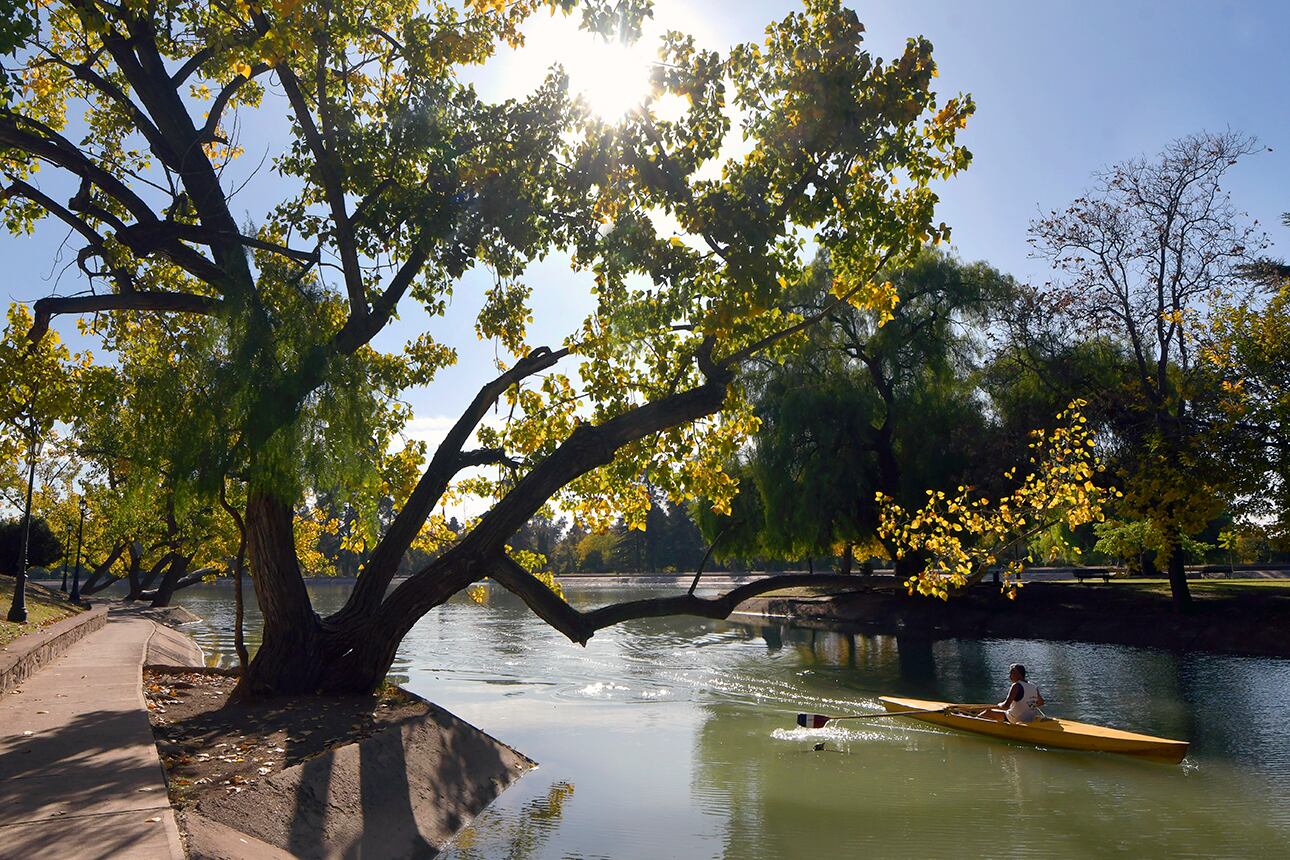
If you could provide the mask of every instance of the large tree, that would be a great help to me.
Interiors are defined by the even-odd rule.
[[[55,334],[32,345],[22,333],[32,326],[32,318],[25,306],[15,303],[9,307],[7,324],[0,338],[0,379],[5,380],[0,392],[0,459],[5,465],[0,474],[0,483],[6,485],[1,495],[22,512],[18,552],[14,570],[16,581],[8,621],[26,622],[25,583],[36,476],[42,455],[48,459],[58,442],[54,429],[57,422],[69,418],[79,374],[88,356],[71,354]]]
[[[1030,230],[1036,251],[1050,260],[1058,275],[1047,294],[1069,331],[1103,335],[1118,344],[1127,356],[1129,386],[1114,431],[1119,438],[1125,498],[1119,508],[1128,519],[1150,519],[1161,534],[1174,603],[1180,610],[1190,606],[1181,536],[1198,534],[1221,507],[1228,471],[1214,456],[1207,438],[1204,401],[1217,390],[1211,366],[1197,355],[1218,296],[1238,285],[1241,265],[1252,259],[1264,243],[1260,233],[1234,209],[1220,182],[1236,161],[1257,150],[1252,139],[1230,132],[1194,135],[1172,142],[1157,157],[1130,159],[1097,175],[1095,186],[1064,209],[1037,220]]]
[[[0,112],[0,161],[6,222],[20,232],[49,216],[69,227],[92,293],[37,301],[32,337],[39,339],[55,315],[107,312],[136,326],[188,326],[207,370],[171,422],[173,478],[213,497],[230,475],[247,483],[243,520],[264,627],[262,645],[242,678],[245,693],[366,691],[380,683],[404,635],[423,614],[480,578],[492,576],[575,642],[628,618],[679,612],[722,616],[759,584],[711,601],[685,596],[579,612],[506,555],[508,538],[553,497],[592,522],[644,518],[652,485],[678,502],[702,493],[726,505],[735,484],[719,467],[752,425],[738,380],[750,357],[782,347],[814,320],[791,312],[784,291],[804,267],[801,236],[809,233],[834,262],[833,301],[867,307],[891,302],[891,292],[873,277],[945,231],[934,224],[932,183],[964,169],[970,156],[954,139],[974,108],[967,97],[936,101],[930,43],[915,37],[893,61],[880,61],[863,48],[863,25],[834,0],[815,0],[723,58],[677,33],[665,37],[650,96],[620,123],[608,125],[571,97],[557,68],[525,98],[488,103],[463,78],[468,66],[486,61],[499,43],[520,44],[522,20],[539,9],[582,10],[585,27],[631,38],[648,4],[599,0],[469,0],[465,3],[359,0],[116,3],[72,0],[38,5],[37,25],[8,63],[24,82],[23,94]],[[456,356],[426,332],[391,356],[371,346],[405,302],[444,317],[453,285],[478,266],[497,277],[474,326],[509,359],[476,394],[425,466],[367,560],[345,607],[323,620],[309,603],[293,536],[293,508],[310,488],[360,487],[385,465],[390,440],[406,414],[383,406],[406,387],[426,383]],[[533,346],[525,338],[530,289],[520,280],[529,260],[567,249],[576,268],[593,274],[595,310],[559,344]],[[452,546],[390,590],[401,560],[463,468],[498,465],[499,479],[472,481],[492,504]],[[234,215],[236,132],[255,111],[288,113],[290,139],[269,170],[243,180],[280,201],[256,224]],[[479,424],[499,397],[510,402],[507,426],[485,434]],[[71,179],[62,197],[34,182],[37,167]],[[743,155],[725,156],[732,105],[738,108]],[[664,95],[680,96],[687,108],[674,120],[653,106]]]
[[[1260,288],[1257,295],[1241,301],[1224,301],[1217,313],[1203,354],[1220,375],[1222,394],[1216,419],[1222,429],[1222,457],[1230,464],[1237,490],[1234,508],[1242,527],[1262,532],[1282,549],[1290,545],[1290,266],[1281,260],[1263,259],[1248,266],[1242,273]],[[1284,225],[1290,228],[1290,212],[1282,216]]]

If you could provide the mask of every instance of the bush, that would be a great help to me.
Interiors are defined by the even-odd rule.
[[[32,517],[27,561],[28,568],[47,567],[61,559],[64,553],[63,548],[43,518]],[[17,574],[20,563],[23,519],[19,517],[0,521],[0,572],[12,576]]]

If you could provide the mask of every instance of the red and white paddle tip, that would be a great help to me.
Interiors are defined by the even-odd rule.
[[[829,717],[819,714],[798,713],[797,718],[797,725],[808,728],[816,729],[824,727],[829,720]]]

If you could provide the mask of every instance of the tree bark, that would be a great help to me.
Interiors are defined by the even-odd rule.
[[[110,572],[111,568],[125,551],[127,545],[123,542],[114,547],[106,560],[95,567],[91,572],[86,582],[82,583],[80,590],[82,595],[91,595],[104,590],[119,581],[117,577],[112,576]]]
[[[262,646],[247,666],[234,695],[248,697],[278,694],[308,694],[319,690],[326,658],[321,620],[313,609],[304,585],[295,551],[292,506],[263,489],[251,489],[245,518],[248,555],[257,575],[253,578],[257,600],[263,616]]]
[[[233,573],[235,600],[235,613],[234,644],[239,660],[239,673],[244,675],[250,659],[245,642],[244,629],[244,606],[243,579],[245,566],[246,544],[245,530],[242,529],[237,557]],[[239,520],[239,529],[241,524]]]
[[[169,606],[174,594],[187,572],[193,556],[177,555],[167,568],[156,591],[152,595],[150,606],[154,608],[161,608]]]
[[[140,599],[143,591],[143,584],[140,577],[143,554],[143,550],[138,541],[132,541],[128,547],[130,559],[127,573],[128,589],[123,601],[130,602]]]
[[[235,525],[239,536],[238,548],[232,572],[234,583],[235,606],[234,643],[239,662],[239,677],[244,676],[250,660],[244,637],[244,609],[243,576],[246,569],[247,539],[247,531],[244,519],[235,506],[229,503],[226,493],[226,485],[220,485],[219,502]]]
[[[1174,610],[1180,612],[1189,612],[1193,606],[1184,565],[1184,554],[1180,540],[1176,540],[1168,561],[1168,573]]]

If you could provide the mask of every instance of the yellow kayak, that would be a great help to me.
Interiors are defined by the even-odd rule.
[[[1054,748],[1117,753],[1171,763],[1181,763],[1188,749],[1189,743],[1062,719],[1045,718],[1026,724],[1005,723],[951,711],[944,713],[911,714],[911,718],[946,727]],[[888,712],[954,709],[955,703],[880,696],[880,701]]]

